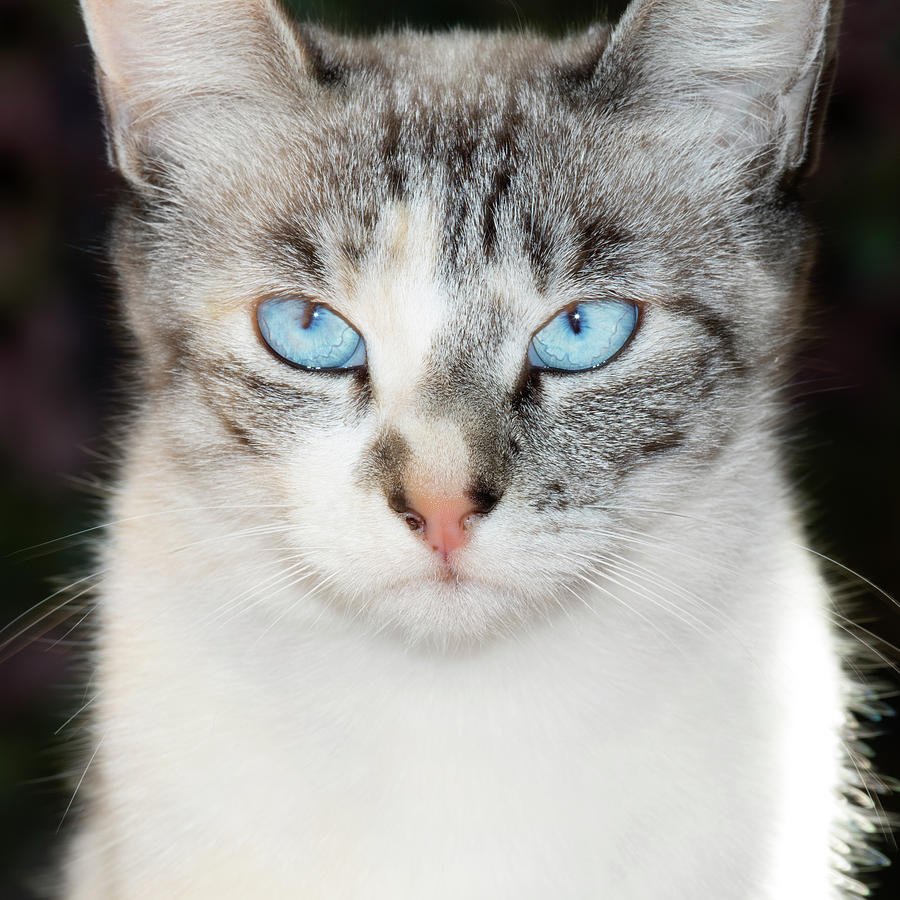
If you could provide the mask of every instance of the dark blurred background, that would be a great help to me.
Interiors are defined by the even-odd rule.
[[[0,410],[0,630],[0,701],[0,900],[32,897],[13,877],[49,856],[71,792],[71,776],[56,733],[80,704],[62,685],[75,679],[81,632],[51,615],[17,638],[24,621],[15,618],[85,571],[85,541],[74,539],[26,550],[97,523],[102,510],[91,485],[106,472],[104,426],[117,406],[115,369],[120,361],[111,283],[103,250],[117,182],[108,171],[90,59],[75,0],[0,0]],[[809,507],[812,545],[898,597],[900,593],[900,204],[900,3],[896,0],[856,0],[847,4],[837,80],[820,168],[809,188],[812,214],[821,234],[808,341],[798,356],[792,412],[795,469]],[[355,30],[401,23],[432,27],[462,24],[476,27],[532,25],[553,31],[618,16],[625,4],[548,0],[393,0],[378,5],[362,0],[293,2],[300,16]],[[883,640],[900,645],[900,618],[887,599],[829,566],[837,584],[858,595],[857,615]],[[900,741],[890,718],[872,741],[882,770],[900,777]],[[889,842],[884,848],[896,865],[881,876],[880,898],[900,897],[900,853]]]

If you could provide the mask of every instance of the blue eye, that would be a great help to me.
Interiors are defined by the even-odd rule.
[[[276,354],[289,362],[307,369],[323,370],[348,369],[364,365],[366,361],[365,344],[360,335],[346,321],[323,305],[298,297],[276,297],[261,302],[257,308],[257,320],[262,337]]]
[[[579,303],[562,311],[534,336],[528,350],[528,358],[533,367],[563,371],[584,371],[603,365],[625,346],[635,329],[638,317],[637,307],[630,302],[615,300],[604,300]]]

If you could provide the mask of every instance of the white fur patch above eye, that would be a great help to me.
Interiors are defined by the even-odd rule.
[[[449,312],[448,298],[438,280],[438,268],[440,240],[436,210],[426,201],[397,202],[383,210],[376,229],[375,240],[376,250],[369,265],[358,281],[357,293],[348,305],[367,342],[370,377],[382,412],[388,420],[401,415],[410,406],[423,381],[425,366],[437,333]]]

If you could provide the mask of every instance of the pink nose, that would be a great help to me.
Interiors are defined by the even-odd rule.
[[[468,527],[472,516],[478,513],[478,507],[466,497],[438,498],[426,495],[408,494],[407,499],[409,505],[404,515],[411,528],[420,532],[426,543],[446,562],[454,552],[466,544],[469,537]]]

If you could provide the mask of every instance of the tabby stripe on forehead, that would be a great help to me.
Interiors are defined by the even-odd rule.
[[[530,211],[526,210],[522,212],[522,230],[524,234],[524,250],[531,262],[537,288],[541,291],[546,290],[551,275],[554,250],[554,243],[549,228],[543,223],[535,218]]]
[[[480,205],[481,219],[481,247],[486,256],[490,257],[494,254],[497,232],[496,221],[500,205],[511,187],[515,165],[516,142],[515,135],[522,116],[513,107],[503,113],[499,126],[493,133],[479,134],[479,128],[484,126],[483,118],[472,110],[467,118],[459,118],[452,124],[452,137],[446,148],[446,164],[449,188],[446,199],[445,214],[446,258],[451,265],[456,261],[463,242],[467,222],[472,218],[473,199],[481,192],[484,196]],[[493,173],[486,168],[493,163]],[[479,162],[483,168],[483,175],[479,170]]]
[[[452,265],[456,262],[463,239],[466,221],[469,217],[473,175],[475,170],[474,157],[479,145],[475,132],[479,122],[476,117],[458,119],[454,124],[454,135],[446,149],[445,165],[447,170],[448,184],[444,215],[445,247],[446,261]]]
[[[482,244],[485,255],[489,258],[493,256],[496,246],[496,221],[497,209],[503,197],[509,189],[512,177],[508,166],[500,169],[494,174],[490,191],[485,199],[483,216],[484,216],[482,240]]]
[[[389,199],[396,200],[402,199],[406,188],[406,177],[400,165],[400,148],[401,122],[396,109],[390,107],[383,114],[384,133],[380,145],[380,150],[384,173],[383,177],[387,186]]]
[[[486,256],[490,258],[495,250],[497,232],[496,219],[501,202],[510,189],[513,175],[516,151],[516,131],[520,123],[520,114],[515,109],[506,114],[503,124],[496,136],[496,149],[500,159],[498,166],[492,177],[490,189],[485,199],[483,209],[482,244]]]

